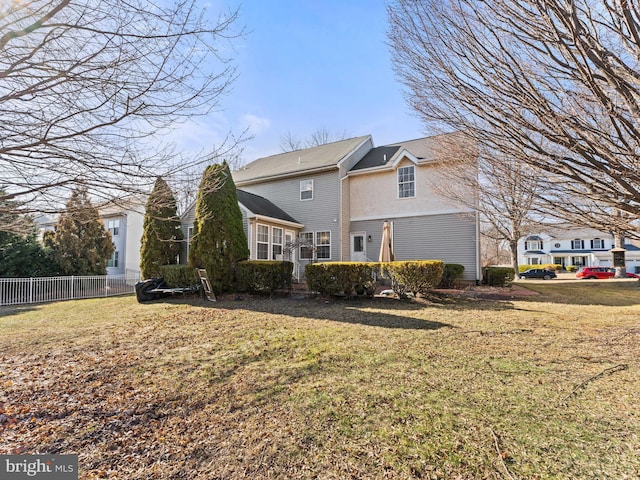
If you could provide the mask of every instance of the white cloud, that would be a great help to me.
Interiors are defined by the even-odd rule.
[[[270,119],[262,117],[252,114],[246,114],[242,116],[242,122],[248,124],[250,133],[255,135],[263,132],[269,129],[271,125]]]

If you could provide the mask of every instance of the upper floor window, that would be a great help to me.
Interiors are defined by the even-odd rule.
[[[398,170],[398,198],[408,198],[415,197],[415,167],[413,165],[405,167],[400,167]]]
[[[119,234],[120,220],[118,219],[114,219],[116,220],[108,220],[107,224],[107,228],[113,237],[114,236],[118,236]]]
[[[604,249],[605,247],[604,243],[604,239],[603,239],[596,238],[591,241],[591,248],[596,249]]]
[[[300,200],[309,200],[313,199],[313,189],[314,185],[312,179],[304,180],[300,181]]]
[[[584,241],[579,239],[576,239],[572,240],[572,249],[576,250],[583,249],[584,249]]]
[[[538,240],[530,240],[526,242],[526,246],[525,249],[528,250],[542,250],[542,241]]]

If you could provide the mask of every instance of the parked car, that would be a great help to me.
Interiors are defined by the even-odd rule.
[[[576,274],[576,278],[587,279],[607,279],[615,277],[615,269],[610,267],[582,267]],[[627,278],[640,278],[640,276],[633,273],[627,272]]]
[[[557,276],[555,272],[551,270],[543,269],[530,269],[520,274],[521,278],[532,279],[542,279],[547,280],[557,278]]]

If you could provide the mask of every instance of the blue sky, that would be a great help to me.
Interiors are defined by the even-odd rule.
[[[424,128],[406,105],[402,93],[404,89],[394,74],[386,41],[387,24],[384,0],[240,0],[238,4],[226,4],[232,8],[239,4],[241,9],[240,24],[246,27],[247,35],[233,44],[235,51],[231,53],[238,67],[239,77],[233,85],[231,93],[223,100],[222,110],[204,120],[195,128],[184,129],[180,144],[194,146],[207,138],[216,141],[230,128],[237,134],[248,127],[253,139],[245,144],[243,160],[247,162],[260,157],[281,152],[280,144],[282,136],[289,132],[295,137],[304,138],[323,127],[334,133],[346,131],[349,137],[372,134],[376,146],[425,136]],[[213,4],[210,14],[217,15]]]

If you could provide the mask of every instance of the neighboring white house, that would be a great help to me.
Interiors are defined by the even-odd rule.
[[[521,238],[518,243],[518,260],[521,265],[557,264],[564,267],[573,266],[579,267],[586,266],[613,266],[613,255],[611,251],[614,246],[613,235],[593,229],[568,229],[547,229],[546,232],[529,235]],[[640,271],[640,248],[628,242],[625,246],[626,251],[625,256],[627,271],[633,272]]]
[[[140,250],[143,231],[145,205],[146,199],[133,199],[97,208],[105,227],[111,234],[115,250],[107,265],[107,275],[115,275],[140,270]],[[35,220],[43,234],[47,230],[53,231],[58,219],[46,217],[40,217]]]
[[[377,261],[382,240],[383,222],[388,221],[392,224],[394,253],[397,260],[438,259],[465,266],[464,278],[469,281],[480,280],[479,230],[476,212],[456,205],[435,192],[433,184],[438,182],[444,144],[457,140],[455,133],[376,147],[369,135],[258,159],[231,173],[237,188],[251,259],[274,259],[285,258],[294,262],[297,272],[309,261]],[[184,237],[190,240],[195,211],[194,204],[182,216]],[[285,248],[297,242],[298,246],[292,249]]]

